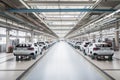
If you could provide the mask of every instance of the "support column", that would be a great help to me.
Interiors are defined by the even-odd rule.
[[[44,40],[44,36],[42,34],[41,39],[43,42]]]
[[[10,29],[6,29],[6,52],[8,52],[8,48],[10,45]]]
[[[37,43],[39,40],[39,35],[37,35]]]
[[[46,41],[46,36],[44,36],[44,41]]]
[[[25,43],[27,43],[27,32],[25,32]]]
[[[19,39],[18,32],[18,31],[17,29],[16,39]]]
[[[41,41],[41,35],[39,35],[38,38],[38,42]]]
[[[31,33],[30,42],[33,42],[34,36],[34,32],[32,31]]]
[[[41,35],[39,35],[39,40],[37,41],[41,41]]]
[[[118,51],[119,49],[119,32],[120,31],[116,31],[115,34],[115,46],[117,49]],[[118,30],[119,28],[119,23],[117,21],[116,25],[116,29]]]
[[[90,33],[88,33],[88,40],[92,39],[90,37]]]
[[[103,40],[102,29],[99,33],[100,36],[99,41],[100,42],[104,41]]]

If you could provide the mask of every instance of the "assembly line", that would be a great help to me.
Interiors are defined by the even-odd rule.
[[[113,80],[107,76],[104,73],[104,75],[98,70],[90,63],[81,56],[73,49],[72,48],[72,47],[65,42],[59,42],[55,44],[48,52],[32,69],[25,74],[21,80],[34,80],[32,79],[39,80],[49,80],[47,79],[52,80],[89,80],[87,79],[92,80]]]
[[[116,72],[116,71],[112,71],[115,70],[120,69],[119,63],[119,60],[114,58],[113,59],[112,61],[96,60],[91,59],[89,56],[83,55],[85,54],[78,49],[75,49],[74,47],[70,45],[65,41],[61,41],[57,42],[52,46],[45,51],[44,51],[42,55],[40,54],[38,54],[35,60],[31,59],[32,60],[27,60],[25,59],[18,62],[16,62],[16,58],[12,55],[3,56],[0,60],[1,60],[6,57],[10,59],[7,59],[3,62],[1,62],[0,66],[4,66],[0,68],[0,72],[1,71],[5,71],[4,75],[0,79],[7,80],[11,79],[24,80],[33,80],[33,79],[37,80],[41,79],[42,80],[62,80],[60,79],[64,80],[68,79],[73,80],[73,79],[77,80],[81,79],[86,80],[90,79],[91,80],[113,80],[117,79],[119,80],[119,76],[115,75],[111,75],[110,71]],[[4,76],[9,73],[7,72],[11,72],[12,73],[10,76],[6,77]],[[11,66],[7,67],[8,64],[11,64]],[[0,73],[4,74],[2,72]],[[87,74],[87,78],[86,76]]]
[[[120,0],[0,0],[0,80],[120,80],[120,75],[119,77],[120,71]]]

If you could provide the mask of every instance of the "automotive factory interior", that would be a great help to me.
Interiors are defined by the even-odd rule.
[[[120,22],[120,0],[0,0],[0,80],[120,80]]]

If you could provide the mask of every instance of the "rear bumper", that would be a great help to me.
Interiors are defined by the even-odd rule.
[[[98,54],[98,56],[113,56],[115,54]]]
[[[30,56],[32,54],[15,54],[14,52],[14,56]]]
[[[106,52],[102,51],[104,52],[94,51],[93,53],[98,55],[99,56],[113,56],[114,55],[114,51],[106,51],[108,52],[104,51]]]
[[[35,53],[35,51],[13,51],[14,56],[27,56],[32,54],[30,53]]]

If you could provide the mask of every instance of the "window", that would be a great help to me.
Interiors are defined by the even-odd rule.
[[[25,43],[25,38],[19,38],[20,43]]]
[[[6,37],[0,37],[0,44],[6,44]]]
[[[25,36],[25,32],[19,31],[18,32],[18,36]]]
[[[10,35],[12,35],[16,36],[17,35],[17,31],[15,30],[11,30],[10,33]]]
[[[6,34],[6,28],[0,28],[0,34]]]

